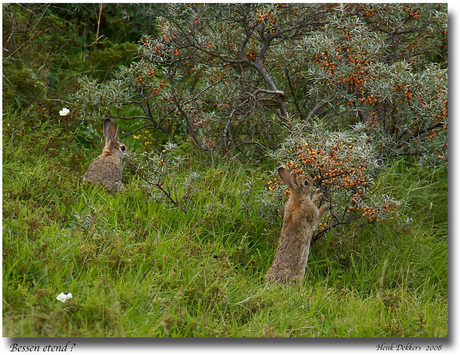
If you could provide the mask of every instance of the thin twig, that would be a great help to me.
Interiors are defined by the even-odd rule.
[[[99,7],[99,14],[97,28],[96,39],[94,43],[94,48],[93,57],[90,74],[91,78],[93,76],[93,72],[95,61],[97,45],[99,39],[99,35],[101,19],[103,4],[101,3]]]

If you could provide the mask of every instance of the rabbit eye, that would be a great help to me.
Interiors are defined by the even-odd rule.
[[[308,186],[308,181],[306,181],[308,180],[304,181],[304,185],[307,186]]]
[[[125,146],[120,146],[120,149],[123,151],[125,151],[126,147],[125,149]]]

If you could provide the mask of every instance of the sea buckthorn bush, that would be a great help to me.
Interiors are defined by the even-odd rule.
[[[432,62],[434,56],[446,58],[447,50],[447,32],[446,11],[437,11],[436,6],[416,7],[406,4],[398,5],[401,11],[396,15],[395,6],[384,5],[370,6],[363,17],[332,20],[323,32],[304,39],[302,45],[297,48],[297,56],[313,58],[313,62],[306,71],[303,80],[308,80],[310,97],[320,98],[319,105],[324,104],[317,114],[329,121],[332,128],[359,122],[365,124],[367,131],[379,137],[378,145],[383,155],[389,158],[400,156],[411,156],[426,168],[443,165],[447,165],[448,109],[447,70],[445,61]],[[388,16],[386,25],[383,15]]]
[[[427,168],[447,163],[447,8],[445,4],[152,4],[155,8],[156,31],[143,35],[138,42],[139,56],[131,65],[120,70],[104,83],[83,78],[81,91],[77,95],[85,120],[91,121],[101,116],[131,121],[132,129],[126,134],[133,134],[142,129],[161,132],[165,138],[175,141],[188,140],[202,151],[214,153],[218,156],[238,156],[257,161],[266,156],[267,150],[275,150],[290,133],[287,123],[292,116],[308,122],[315,116],[327,121],[331,129],[344,129],[357,122],[363,123],[368,133],[378,135],[381,142],[376,142],[384,157],[410,156]]]
[[[364,124],[357,124],[347,131],[328,131],[323,121],[315,121],[307,126],[303,121],[293,125],[292,133],[283,146],[271,155],[283,166],[289,171],[305,175],[310,175],[313,179],[315,188],[324,192],[320,203],[328,202],[330,206],[329,212],[316,229],[313,240],[318,239],[329,230],[351,224],[357,220],[364,220],[370,222],[382,222],[393,218],[398,211],[394,211],[401,203],[390,196],[378,194],[373,191],[373,183],[384,168],[372,136],[366,133]],[[289,189],[276,177],[269,181],[264,195],[261,199],[262,203],[261,211],[269,222],[278,223],[276,216],[282,218],[285,204],[289,195]]]
[[[333,207],[327,221],[322,221],[317,234],[362,218],[372,222],[385,220],[398,204],[389,197],[372,194],[372,185],[383,167],[397,159],[404,159],[425,169],[448,168],[447,8],[445,4],[330,4],[156,4],[156,32],[144,34],[139,41],[139,58],[128,67],[123,67],[104,83],[84,78],[77,96],[82,119],[90,122],[106,117],[127,122],[125,136],[150,137],[141,147],[147,152],[160,152],[167,141],[190,145],[213,162],[230,158],[255,164],[273,159],[291,170],[312,173],[317,185],[325,190],[325,197]],[[277,181],[272,181],[275,197],[272,202],[266,201],[267,211],[276,212],[280,207]],[[155,138],[159,144],[147,144]]]
[[[88,81],[77,96],[85,113],[84,118],[90,121],[101,115],[117,118],[123,116],[136,122],[132,125],[137,129],[145,128],[161,131],[173,140],[188,139],[200,150],[214,153],[218,156],[239,156],[254,160],[266,155],[266,150],[276,149],[284,134],[283,124],[289,114],[284,75],[279,66],[277,54],[283,52],[287,40],[299,38],[313,28],[323,26],[318,20],[334,9],[332,4],[319,6],[258,4],[214,5],[188,4],[161,4],[160,16],[156,17],[157,33],[147,33],[139,40],[139,60],[118,73],[111,82],[104,83],[96,94],[90,93],[96,85]],[[122,88],[120,80],[125,82]]]

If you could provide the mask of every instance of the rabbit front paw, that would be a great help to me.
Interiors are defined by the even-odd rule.
[[[323,195],[323,193],[321,191],[317,190],[314,195],[312,201],[314,203],[316,203]]]

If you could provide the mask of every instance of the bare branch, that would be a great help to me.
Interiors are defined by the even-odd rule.
[[[328,103],[327,101],[322,101],[316,105],[311,111],[307,117],[306,120],[308,120],[312,118],[320,109]]]

